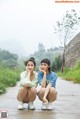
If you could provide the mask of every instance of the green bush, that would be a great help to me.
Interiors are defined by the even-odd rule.
[[[80,61],[78,61],[75,67],[74,67],[70,69],[66,68],[65,69],[63,73],[58,73],[58,75],[62,77],[62,78],[67,80],[74,81],[76,83],[80,83]]]
[[[16,68],[18,69],[11,69],[5,68],[1,68],[0,71],[0,94],[4,93],[5,92],[7,87],[11,87],[16,85],[17,81],[21,80],[20,79],[19,76],[20,78],[20,69]]]
[[[70,71],[66,74],[65,75],[64,77],[66,80],[70,80],[75,82],[76,83],[80,83],[80,70],[73,70],[75,71],[72,70]]]
[[[4,84],[0,83],[0,94],[2,94],[6,92],[6,88]]]
[[[67,67],[64,68],[64,73],[67,73],[71,70]]]

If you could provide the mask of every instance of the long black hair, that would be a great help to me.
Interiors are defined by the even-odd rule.
[[[48,69],[49,73],[51,70],[50,66],[51,64],[49,59],[45,58],[46,59],[41,60],[41,63],[45,63],[48,64],[49,68]]]

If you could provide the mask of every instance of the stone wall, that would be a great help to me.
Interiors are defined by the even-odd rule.
[[[76,35],[70,42],[67,46],[66,48],[65,59],[65,65],[69,67],[73,67],[76,63],[79,59],[80,61],[80,33]]]

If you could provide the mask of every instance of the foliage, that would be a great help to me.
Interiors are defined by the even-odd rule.
[[[64,73],[60,73],[59,71],[58,75],[60,76],[64,79],[68,80],[73,81],[76,83],[80,83],[80,61],[78,61],[75,67],[71,68],[72,69],[66,68],[65,67]]]
[[[34,57],[36,60],[37,66],[39,66],[41,61],[43,58],[47,58],[50,59],[51,63],[52,63],[55,58],[56,57],[61,54],[62,54],[62,52],[63,48],[61,47],[58,48],[56,47],[45,50],[45,49],[44,45],[39,43],[38,49],[39,50],[33,53],[35,54],[32,54],[28,57]]]
[[[57,55],[59,56],[55,57],[55,59],[52,63],[51,69],[54,71],[60,70],[62,65],[62,60],[61,55]]]
[[[6,88],[4,84],[0,82],[0,94],[2,94],[6,92]]]
[[[56,24],[55,29],[54,27],[55,32],[59,38],[60,42],[61,42],[61,46],[63,46],[64,47],[63,52],[62,68],[62,73],[64,71],[65,63],[66,58],[65,60],[65,58],[66,46],[68,42],[72,39],[75,33],[77,27],[78,30],[80,26],[80,12],[78,13],[73,9],[69,10],[71,11],[67,10],[65,14],[66,15],[64,15],[62,20],[61,21],[57,21]]]
[[[5,67],[13,68],[17,66],[18,66],[18,55],[17,54],[13,54],[8,51],[4,50],[0,50],[0,67],[7,66]]]
[[[0,68],[0,94],[4,93],[5,92],[7,87],[10,87],[15,86],[17,81],[19,81],[20,77],[19,79],[20,72],[20,69],[16,68],[18,69],[14,68],[16,69],[2,68]]]
[[[27,57],[19,58],[18,62],[19,60],[19,64],[22,70],[24,70],[25,69],[24,62],[31,57],[34,57],[36,61],[36,71],[38,71],[38,68],[42,59],[45,58],[46,58],[50,59],[51,63],[51,66],[53,62],[54,63],[56,62],[54,61],[56,57],[60,56],[61,58],[63,47],[56,47],[45,50],[45,48],[43,44],[41,43],[39,43],[38,50],[32,54]],[[59,63],[61,61],[60,59]],[[60,68],[60,67],[61,66],[57,67]],[[58,61],[57,62],[58,64]]]
[[[43,44],[41,43],[39,43],[38,48],[39,51],[41,52],[45,52],[45,48]]]
[[[61,21],[57,21],[56,24],[55,28],[54,29],[56,33],[60,40],[62,46],[63,43],[64,48],[66,44],[69,39],[73,39],[72,38],[75,32],[76,28],[76,25],[78,30],[80,23],[80,13],[78,13],[73,9],[70,10],[67,10],[64,16],[63,15],[63,19]]]

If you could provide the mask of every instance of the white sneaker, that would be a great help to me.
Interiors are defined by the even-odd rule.
[[[19,102],[18,108],[19,110],[23,110],[24,109],[23,104],[23,102]]]
[[[31,110],[34,110],[35,108],[33,102],[29,102],[28,104],[28,108]]]
[[[42,104],[41,110],[42,108],[42,110],[46,110],[47,108],[47,104],[43,103]]]
[[[47,106],[48,111],[49,110],[52,110],[53,109],[52,104],[52,102],[49,102]]]

